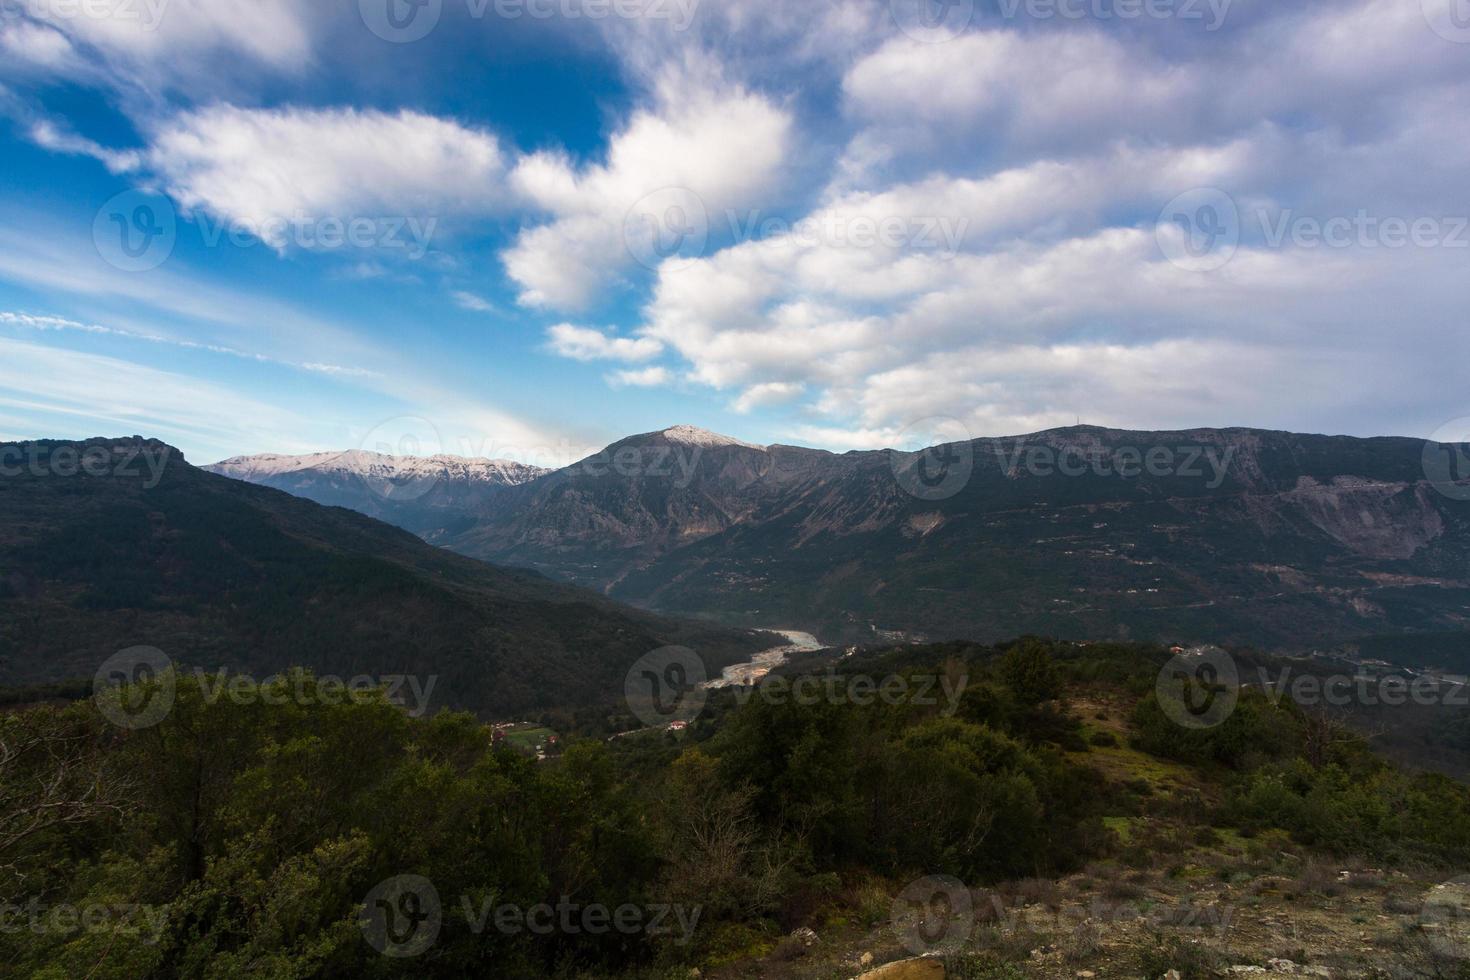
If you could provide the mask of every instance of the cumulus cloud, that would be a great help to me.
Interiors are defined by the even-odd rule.
[[[992,136],[1003,132],[1008,144],[1035,146],[1065,142],[1078,145],[1101,135],[1172,128],[1180,107],[1192,102],[1206,81],[1187,68],[1173,66],[1128,50],[1120,40],[1098,32],[1048,32],[1025,34],[1008,29],[974,32],[942,44],[925,43],[905,36],[893,39],[854,65],[842,81],[850,112],[866,121],[925,136],[938,124],[967,134],[984,127]]]
[[[734,411],[787,416],[794,435],[842,448],[890,444],[921,415],[954,415],[980,435],[1084,421],[1148,426],[1239,422],[1372,430],[1381,416],[1432,421],[1470,340],[1456,319],[1470,292],[1454,248],[1314,247],[1270,239],[1273,223],[1348,218],[1455,219],[1470,163],[1470,134],[1451,121],[1470,112],[1464,48],[1437,35],[1413,0],[1304,0],[1296,5],[1236,2],[1218,33],[1184,23],[978,19],[970,31],[944,44],[921,43],[897,29],[888,0],[787,4],[732,0],[702,7],[687,33],[651,19],[610,18],[594,26],[617,57],[634,104],[598,149],[520,154],[477,126],[411,111],[211,107],[144,118],[145,149],[113,151],[60,126],[30,126],[35,142],[154,180],[186,206],[263,229],[289,215],[415,214],[508,222],[499,256],[520,304],[617,328],[558,323],[546,330],[545,349],[569,359],[630,364],[605,376],[612,386],[702,385]],[[262,2],[248,18],[227,22],[214,2],[174,0],[183,13],[155,38],[136,38],[113,26],[37,23],[0,41],[28,65],[64,66],[70,51],[102,51],[111,64],[146,65],[158,51],[177,50],[180,64],[224,50],[288,76],[313,63],[313,22],[304,7]],[[1203,273],[1168,260],[1192,241],[1163,206],[1199,187],[1227,194],[1240,247],[1229,260]],[[729,215],[778,216],[789,225],[730,227]],[[464,310],[494,306],[487,297],[459,290],[449,295]],[[283,42],[257,45],[279,19]]]
[[[647,360],[658,355],[663,349],[663,345],[654,339],[644,337],[638,338],[612,337],[593,329],[562,322],[547,329],[548,348],[558,355],[581,361],[612,360],[635,362]]]
[[[852,134],[815,205],[791,228],[725,243],[704,257],[664,263],[634,334],[683,358],[689,381],[735,392],[731,407],[750,412],[802,399],[796,435],[838,447],[891,445],[906,425],[929,414],[959,417],[978,434],[1024,431],[1083,420],[1142,426],[1247,423],[1372,431],[1383,404],[1367,391],[1416,389],[1415,375],[1443,377],[1443,369],[1401,352],[1466,346],[1445,332],[1470,290],[1451,270],[1464,255],[1452,246],[1391,246],[1371,239],[1327,247],[1280,234],[1280,229],[1343,221],[1426,218],[1444,233],[1456,227],[1458,186],[1470,164],[1470,137],[1443,122],[1470,109],[1470,88],[1454,66],[1464,51],[1428,30],[1415,5],[1361,0],[1351,4],[1249,9],[1208,45],[1151,40],[1096,24],[976,30],[946,44],[923,44],[898,34],[876,42],[842,74],[842,99]],[[1198,206],[1177,196],[1208,187],[1224,191],[1239,249],[1206,272],[1172,261],[1192,234],[1172,223]],[[1401,418],[1432,421],[1434,395],[1400,407]],[[1268,47],[1291,57],[1261,57]]]
[[[796,382],[766,382],[748,387],[732,404],[732,410],[744,414],[759,408],[788,402],[800,396],[805,386]]]
[[[504,201],[505,156],[495,135],[445,119],[403,109],[395,113],[352,109],[249,109],[222,104],[178,115],[158,125],[145,158],[171,195],[184,207],[201,209],[218,218],[236,222],[276,248],[287,244],[287,225],[329,217],[362,217],[386,222],[409,217],[421,222],[420,232],[438,218],[488,213]]]
[[[674,377],[667,368],[660,366],[651,366],[643,369],[627,369],[613,372],[606,376],[608,383],[614,387],[658,387],[670,384]]]
[[[660,223],[671,213],[660,195],[677,197],[680,219],[707,230],[709,213],[770,203],[792,140],[792,114],[757,93],[673,74],[659,85],[654,107],[636,111],[623,128],[611,137],[604,162],[579,167],[558,152],[539,152],[520,161],[510,177],[516,190],[534,206],[552,215],[551,222],[524,229],[502,256],[508,275],[520,286],[520,301],[528,306],[565,310],[584,309],[640,258],[626,237],[630,223],[644,217]]]

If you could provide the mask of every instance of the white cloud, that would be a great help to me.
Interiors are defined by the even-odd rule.
[[[1009,144],[1045,145],[1061,141],[1076,144],[1105,133],[1158,131],[1160,123],[1171,124],[1180,107],[1194,99],[1204,80],[1191,71],[1173,67],[1125,48],[1121,41],[1100,33],[1072,32],[1021,33],[1008,30],[977,31],[942,44],[925,43],[906,37],[895,38],[852,66],[842,84],[850,109],[858,118],[912,134],[940,125],[967,134],[983,127],[991,139],[1003,132]]]
[[[554,446],[566,440],[567,431],[522,418],[485,402],[481,388],[455,389],[441,368],[414,359],[415,345],[392,345],[359,335],[326,317],[312,314],[265,295],[223,288],[209,279],[191,274],[174,260],[142,277],[105,266],[92,243],[71,241],[66,230],[38,216],[7,211],[0,222],[0,279],[67,295],[67,304],[83,303],[89,308],[105,308],[108,325],[151,339],[209,349],[226,348],[257,361],[268,359],[348,379],[365,393],[361,432],[395,416],[416,416],[432,420],[442,434],[444,446],[486,445],[516,448]],[[293,430],[262,429],[261,437],[225,445],[234,452],[291,451],[288,445],[319,449],[324,445],[345,445],[346,426],[339,426],[334,437],[307,439]],[[316,418],[325,411],[320,403],[302,407],[302,417]],[[580,431],[572,441],[584,445],[591,433]],[[321,370],[346,365],[341,372]]]
[[[92,140],[76,135],[63,125],[52,120],[42,119],[34,122],[29,129],[31,139],[38,145],[55,152],[89,156],[101,161],[112,173],[123,173],[135,170],[141,165],[141,154],[136,151],[117,151],[104,147]]]
[[[659,365],[641,369],[620,370],[607,375],[606,380],[614,387],[659,387],[669,384],[673,379],[673,374],[666,368]]]
[[[624,239],[626,220],[653,193],[678,193],[693,202],[687,220],[697,223],[714,211],[771,203],[792,138],[792,115],[760,95],[672,74],[659,85],[655,108],[639,110],[610,141],[605,162],[579,168],[559,153],[540,152],[521,160],[512,174],[513,185],[528,201],[554,216],[550,224],[525,229],[502,257],[509,276],[521,286],[520,300],[524,305],[573,310],[584,308],[636,261]]]
[[[603,360],[642,361],[657,356],[663,349],[662,343],[649,338],[634,338],[612,337],[593,329],[562,322],[547,329],[548,348],[558,355],[581,361]]]
[[[125,3],[24,3],[25,12],[67,36],[71,45],[88,45],[110,61],[116,81],[119,73],[134,76],[137,81],[148,85],[164,78],[179,82],[202,79],[231,65],[219,55],[232,55],[276,70],[297,71],[309,64],[312,54],[312,22],[315,16],[309,5],[289,0],[252,0],[248,4],[227,0],[138,0]]]
[[[1422,379],[1447,377],[1441,356],[1428,361],[1414,353],[1468,345],[1449,325],[1470,295],[1470,282],[1451,271],[1466,253],[1449,248],[1311,248],[1267,243],[1267,222],[1287,218],[1447,218],[1452,227],[1470,157],[1470,136],[1444,122],[1470,111],[1462,49],[1429,31],[1414,3],[1359,2],[1250,9],[1206,45],[1092,25],[1038,25],[1030,30],[980,30],[940,46],[892,36],[859,55],[841,80],[850,137],[803,229],[663,265],[634,336],[658,342],[688,363],[687,380],[735,393],[731,406],[746,411],[805,393],[797,434],[835,446],[890,445],[905,425],[927,414],[959,416],[979,434],[1032,430],[1076,420],[1132,425],[1248,423],[1320,429],[1385,429],[1382,391],[1397,390],[1395,417],[1432,422],[1440,397]],[[1201,186],[1226,189],[1239,210],[1242,242],[1234,258],[1216,273],[1193,273],[1166,261],[1154,225],[1166,201]],[[863,222],[909,229],[895,240],[856,242],[849,232]],[[921,227],[957,232],[940,243],[914,240]],[[571,193],[575,185],[547,180],[548,192]]]
[[[796,382],[768,382],[751,386],[741,393],[732,404],[732,409],[738,413],[745,414],[759,408],[788,402],[798,397],[804,389],[804,385]]]
[[[221,385],[111,357],[54,348],[0,337],[0,354],[10,371],[27,379],[24,390],[0,391],[0,406],[25,410],[30,418],[47,418],[48,430],[30,435],[85,437],[142,433],[169,441],[190,453],[199,448],[209,455],[231,446],[261,441],[262,433],[300,433],[301,445],[311,441],[311,433],[302,432],[302,421],[285,408],[258,400]]]
[[[170,345],[186,349],[204,351],[262,363],[273,363],[337,377],[366,378],[377,377],[379,373],[365,369],[320,362],[293,362],[262,354],[227,346],[91,323],[86,323],[55,316],[30,314],[12,311],[0,311],[0,324],[43,332],[58,331],[112,336],[151,343]]]
[[[289,238],[285,225],[329,217],[392,220],[410,218],[423,223],[444,217],[488,213],[504,201],[504,157],[495,135],[448,120],[406,110],[391,114],[375,110],[289,108],[270,110],[219,105],[176,116],[156,127],[146,159],[171,195],[186,208],[199,208],[217,217],[237,222],[268,243],[282,248]]]
[[[76,52],[64,33],[38,23],[21,21],[8,23],[0,18],[0,51],[18,68],[20,63],[46,70],[61,70],[77,66]]]
[[[470,312],[489,313],[497,312],[496,306],[477,294],[463,290],[451,292],[452,298],[459,307]]]

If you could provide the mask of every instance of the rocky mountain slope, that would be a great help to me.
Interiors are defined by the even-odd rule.
[[[623,607],[593,593],[548,581],[535,573],[501,569],[430,546],[407,532],[361,515],[205,472],[162,443],[135,438],[83,442],[42,442],[14,448],[32,463],[0,478],[0,686],[90,679],[107,657],[134,644],[157,647],[177,663],[211,669],[223,666],[262,676],[295,664],[339,676],[436,675],[439,705],[470,707],[493,715],[595,700],[618,691],[635,659],[667,643],[694,646],[716,670],[770,644],[769,637],[663,617]],[[161,463],[152,470],[120,462],[141,452]],[[96,463],[79,469],[77,458]]]
[[[549,471],[510,460],[496,460],[443,455],[424,457],[395,456],[361,450],[295,455],[268,454],[236,457],[201,467],[206,471],[285,491],[326,505],[346,507],[382,519],[426,537],[454,531],[485,506],[504,488],[525,483]]]
[[[1066,637],[1229,642],[1296,648],[1423,633],[1458,634],[1470,622],[1470,488],[1444,460],[1454,449],[1402,438],[1363,439],[1244,429],[1137,432],[1079,426],[1017,437],[981,439],[912,454],[887,450],[839,454],[793,446],[757,446],[686,425],[626,438],[571,466],[474,498],[448,494],[409,516],[383,516],[470,557],[532,568],[654,610],[717,615],[735,624],[776,624],[812,631],[828,642],[919,636],[994,639],[1033,631]]]
[[[445,538],[448,546],[477,557],[533,567],[655,609],[721,613],[733,622],[787,624],[815,632],[829,642],[884,633],[990,639],[1031,631],[1067,636],[1230,641],[1290,647],[1425,630],[1458,631],[1470,624],[1470,509],[1464,484],[1446,483],[1418,439],[1329,437],[1243,429],[1140,433],[1078,426],[1010,439],[982,439],[916,454],[885,451],[836,454],[789,446],[762,447],[666,432],[632,437],[581,463],[510,490],[486,508],[474,528]]]

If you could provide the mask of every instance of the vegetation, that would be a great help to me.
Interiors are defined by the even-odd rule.
[[[659,616],[616,605],[592,593],[554,583],[533,573],[497,568],[430,546],[413,535],[344,509],[329,507],[200,471],[160,442],[94,440],[86,449],[126,445],[166,455],[157,481],[123,475],[33,476],[29,470],[0,481],[0,684],[31,689],[20,696],[40,700],[89,682],[103,662],[121,649],[141,644],[160,649],[177,664],[209,670],[225,667],[262,677],[294,665],[341,677],[407,675],[437,679],[432,705],[462,708],[497,718],[604,701],[620,690],[629,664],[651,650],[673,643],[697,648],[712,673],[772,644],[767,636]],[[82,444],[38,443],[43,450]]]
[[[1186,734],[1168,722],[1146,680],[1167,655],[1141,647],[1056,645],[1032,638],[1000,649],[961,644],[861,653],[823,671],[824,695],[816,704],[723,691],[683,736],[656,732],[614,740],[568,737],[562,754],[542,762],[493,740],[491,728],[460,712],[413,719],[374,690],[331,704],[293,701],[294,671],[257,699],[210,698],[199,685],[176,684],[173,708],[156,726],[131,731],[109,725],[92,699],[0,715],[0,899],[42,927],[0,931],[0,958],[14,975],[49,977],[651,976],[764,956],[801,959],[805,945],[785,937],[800,926],[882,925],[900,887],[923,876],[947,875],[1036,907],[1057,905],[1055,878],[1071,874],[1121,902],[1146,892],[1096,861],[1155,863],[1159,854],[1179,854],[1178,882],[1210,874],[1208,855],[1287,835],[1307,853],[1363,855],[1420,867],[1463,867],[1470,859],[1470,793],[1460,783],[1395,770],[1349,733],[1323,735],[1308,713],[1249,695],[1221,727]],[[382,955],[361,923],[385,884],[407,874],[431,881],[440,905],[434,941],[412,957]],[[492,911],[541,905],[683,910],[687,927],[532,931],[505,927]],[[1136,950],[1136,969],[1209,976],[1213,955],[1158,940]],[[1024,976],[1005,944],[952,958],[954,976]],[[1095,926],[1073,930],[1061,955],[1076,964],[1096,955],[1103,935]],[[902,696],[862,699],[863,678],[904,677]],[[170,683],[167,674],[117,693],[138,703]],[[924,698],[921,680],[943,676],[954,700]],[[1102,696],[1132,707],[1121,715],[1092,706]],[[1167,841],[1149,814],[1173,814]],[[98,909],[111,917],[103,928],[80,924]],[[1083,735],[1125,730],[1112,743]]]

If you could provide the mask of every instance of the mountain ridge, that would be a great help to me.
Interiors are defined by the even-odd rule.
[[[994,639],[1033,631],[1078,639],[1100,637],[1250,643],[1290,649],[1426,630],[1470,629],[1470,512],[1456,471],[1431,472],[1436,446],[1411,438],[1320,435],[1243,427],[1142,431],[1080,425],[945,444],[918,453],[887,449],[841,452],[778,444],[760,446],[717,435],[680,442],[677,427],[627,437],[582,460],[503,491],[424,536],[473,557],[529,568],[647,608],[717,616],[731,623],[786,622],[837,642],[881,636]]]
[[[639,611],[526,570],[501,568],[434,547],[409,532],[345,508],[328,507],[276,490],[205,472],[156,439],[142,445],[168,455],[156,482],[113,468],[85,472],[60,462],[98,453],[116,461],[141,445],[128,438],[25,443],[38,465],[0,480],[0,684],[28,685],[91,677],[106,657],[133,645],[156,646],[177,662],[208,669],[225,667],[262,676],[296,665],[342,676],[436,675],[446,704],[500,715],[612,696],[638,656],[674,643],[696,648],[715,671],[771,644],[760,634]]]

